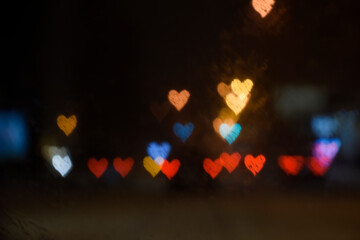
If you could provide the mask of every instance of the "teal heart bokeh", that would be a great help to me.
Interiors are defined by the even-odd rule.
[[[228,124],[224,123],[220,125],[220,133],[223,138],[230,144],[232,144],[237,138],[240,133],[241,129],[242,129],[240,125],[241,124],[236,123],[230,127]]]

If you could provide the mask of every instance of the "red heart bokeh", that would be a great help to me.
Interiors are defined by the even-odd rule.
[[[106,158],[102,158],[98,161],[94,158],[90,158],[88,161],[88,167],[91,172],[98,178],[100,178],[106,170],[108,165],[108,162]]]
[[[239,162],[240,162],[241,156],[238,152],[236,152],[231,155],[228,155],[230,154],[223,152],[220,156],[220,160],[222,161],[222,165],[226,168],[229,173],[232,173],[234,169],[238,166]]]
[[[324,176],[327,171],[329,167],[329,165],[325,164],[317,158],[313,157],[308,157],[307,160],[307,166],[315,176]]]
[[[117,171],[124,179],[131,170],[134,164],[134,160],[130,157],[123,160],[120,158],[118,157],[113,160],[113,166],[116,171]]]
[[[220,159],[216,159],[215,161],[210,160],[212,159],[206,158],[203,163],[203,167],[206,172],[214,179],[220,172],[222,170],[223,164],[222,166],[222,161]]]
[[[299,173],[303,166],[304,162],[304,157],[302,156],[287,156],[281,155],[283,156],[279,156],[278,160],[278,164],[280,167],[287,175],[291,175],[295,176]]]
[[[180,161],[177,159],[175,159],[170,162],[166,160],[165,159],[162,165],[161,170],[162,171],[164,175],[166,175],[169,180],[171,180],[171,178],[175,176],[178,171],[178,170],[180,166]]]
[[[251,155],[250,154],[246,156],[244,160],[245,165],[253,174],[255,176],[260,172],[264,165],[264,164],[266,161],[265,157],[263,155],[259,155],[255,158]]]

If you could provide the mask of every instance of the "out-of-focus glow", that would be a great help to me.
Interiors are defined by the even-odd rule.
[[[250,170],[253,174],[255,176],[261,171],[266,161],[265,156],[261,155],[258,155],[255,159],[252,155],[248,154],[250,155],[246,155],[244,160],[245,166],[246,166],[248,170]]]
[[[154,160],[157,165],[161,166],[163,163],[165,159],[159,156],[160,157],[156,157]]]
[[[23,158],[27,151],[28,132],[24,118],[20,113],[14,112],[0,112],[0,159],[11,158]]]
[[[324,162],[314,157],[310,157],[308,158],[307,159],[307,165],[308,167],[315,176],[322,176],[326,173],[330,166],[330,165],[322,163]]]
[[[154,177],[158,174],[161,169],[161,165],[160,167],[150,156],[146,156],[143,160],[143,165],[146,170]]]
[[[166,160],[165,159],[161,167],[161,170],[166,177],[170,180],[175,176],[179,169],[180,165],[181,165],[179,160],[177,159],[175,159],[170,162],[169,162]]]
[[[228,124],[224,123],[220,125],[220,133],[223,138],[230,144],[231,144],[235,141],[239,134],[241,130],[241,128],[240,124],[236,123],[230,127]]]
[[[124,160],[118,157],[113,160],[113,166],[116,171],[124,178],[126,177],[131,170],[134,164],[134,159],[130,157],[129,157]]]
[[[340,140],[336,138],[332,139],[328,139],[322,138],[315,141],[313,147],[312,151],[312,155],[324,164],[324,165],[329,166],[337,154],[341,145],[341,141]]]
[[[176,136],[180,138],[182,142],[185,142],[191,135],[194,128],[194,127],[193,123],[190,122],[184,125],[183,125],[180,123],[175,123],[173,127],[173,130]]]
[[[232,110],[227,107],[225,107],[221,109],[219,113],[218,117],[224,121],[227,119],[231,119],[235,122],[234,123],[238,121],[239,117],[239,115],[236,115]]]
[[[161,104],[157,102],[152,102],[150,105],[150,109],[153,114],[158,120],[158,121],[162,121],[163,119],[168,113],[170,109],[170,106],[168,102],[167,101]]]
[[[234,125],[235,123],[235,121],[234,120],[230,118],[226,119],[223,122],[222,119],[218,118],[217,118],[215,119],[214,119],[213,123],[213,127],[216,132],[221,135],[220,132],[220,128],[221,124],[225,123],[226,124],[230,126]]]
[[[272,9],[274,4],[275,4],[275,0],[252,0],[252,5],[255,10],[260,14],[262,18],[265,18]]]
[[[108,162],[106,158],[102,158],[98,161],[94,158],[90,158],[88,161],[88,165],[87,163],[89,170],[97,177],[95,178],[99,178],[103,175],[107,168],[108,164]]]
[[[159,157],[161,157],[163,159],[167,159],[168,156],[171,150],[171,147],[169,143],[167,142],[163,142],[160,144],[155,143],[157,142],[150,142],[147,148],[147,152],[151,159],[156,159]]]
[[[227,97],[225,96],[232,92],[231,87],[224,83],[225,82],[220,82],[217,86],[217,90],[220,96],[224,98]]]
[[[221,171],[223,166],[222,161],[221,162],[220,158],[213,161],[211,159],[207,158],[203,161],[203,167],[206,172],[214,179]]]
[[[77,124],[77,119],[75,115],[72,115],[68,118],[63,115],[59,115],[57,118],[57,124],[60,129],[64,132],[66,136],[69,136],[75,128]]]
[[[249,100],[249,95],[242,93],[238,95],[237,95],[233,93],[229,93],[226,97],[225,99],[227,104],[230,109],[234,111],[234,112],[237,116],[244,108],[247,104]]]
[[[312,119],[311,124],[313,132],[317,137],[327,138],[332,136],[336,131],[338,127],[338,122],[334,117],[326,116],[317,116]]]
[[[60,173],[62,177],[66,177],[67,173],[68,174],[72,167],[72,163],[70,157],[66,155],[65,157],[61,157],[60,155],[54,155],[52,158],[52,164],[55,169],[56,170]]]
[[[247,96],[250,92],[253,86],[253,82],[249,79],[244,80],[244,82],[242,82],[238,79],[234,79],[231,83],[231,88],[233,92],[237,95],[239,95],[243,94]]]
[[[294,176],[298,175],[298,174],[302,168],[304,163],[304,157],[302,156],[287,156],[281,155],[283,156],[279,156],[278,160],[278,164],[283,171],[288,175],[292,175]]]
[[[171,104],[179,111],[185,106],[188,101],[190,94],[187,90],[183,90],[179,93],[175,90],[170,90],[168,94],[168,98]]]
[[[223,152],[220,156],[220,161],[221,159],[222,164],[229,173],[232,173],[234,169],[238,166],[239,162],[240,162],[241,156],[238,152],[236,152],[231,155],[230,155],[227,153]]]

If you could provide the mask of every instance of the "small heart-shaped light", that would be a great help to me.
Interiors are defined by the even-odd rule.
[[[216,161],[212,161],[211,159],[207,158],[203,161],[203,167],[205,171],[206,172],[214,179],[221,171],[223,166],[222,163],[223,162],[219,159],[214,160]]]
[[[122,159],[118,157],[113,160],[113,166],[116,171],[124,178],[126,177],[131,170],[134,164],[134,159],[130,158],[130,157],[123,160]]]
[[[251,171],[254,176],[256,176],[262,169],[266,161],[265,156],[261,155],[259,155],[255,158],[251,155],[249,154],[248,156],[247,154],[244,160],[244,163],[248,170]]]
[[[249,100],[249,96],[251,95],[247,95],[243,93],[237,95],[233,93],[231,93],[226,96],[225,100],[229,108],[237,115],[244,109],[247,104]]]
[[[67,173],[68,174],[72,167],[72,163],[70,157],[66,155],[65,157],[61,157],[60,155],[54,155],[52,158],[52,164],[55,169],[60,173],[62,177],[66,177]]]
[[[190,94],[187,90],[183,90],[179,93],[175,90],[170,90],[168,94],[168,98],[171,104],[179,111],[185,106],[188,101]]]
[[[240,133],[241,129],[241,128],[240,124],[236,123],[230,127],[228,124],[224,123],[220,125],[220,133],[223,138],[230,144],[232,144],[236,139]]]
[[[184,125],[183,125],[180,123],[175,123],[173,127],[173,130],[176,136],[178,137],[184,142],[190,137],[194,128],[194,127],[193,123],[190,122]]]
[[[275,4],[275,0],[252,0],[252,5],[255,10],[260,14],[262,18],[265,18],[269,13],[272,9],[274,4]]]
[[[164,162],[161,167],[161,170],[166,177],[170,180],[175,176],[178,171],[178,170],[180,166],[181,165],[179,160],[177,159],[175,159],[170,162],[169,163],[166,159]]]
[[[253,86],[253,82],[249,79],[247,79],[243,82],[242,82],[238,79],[234,79],[231,83],[231,88],[233,92],[237,95],[244,94],[244,95],[248,95],[250,92]]]
[[[63,115],[59,115],[57,119],[57,124],[60,129],[64,132],[66,136],[69,136],[75,128],[77,124],[77,119],[75,115],[72,115],[68,118],[67,118]]]
[[[153,176],[151,177],[155,177],[158,174],[161,169],[161,168],[151,157],[147,156],[146,156],[143,161],[143,165],[146,170]]]
[[[163,142],[160,144],[159,144],[155,142],[150,142],[147,148],[147,152],[149,156],[153,159],[158,159],[156,158],[160,157],[163,159],[167,159],[168,156],[171,150],[171,147],[169,143],[167,142]]]

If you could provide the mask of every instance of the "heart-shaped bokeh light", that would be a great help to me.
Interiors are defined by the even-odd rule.
[[[221,171],[223,167],[222,161],[219,159],[217,159],[213,161],[211,159],[207,158],[203,161],[203,167],[205,171],[206,172],[214,179]]]
[[[220,159],[225,169],[231,174],[238,165],[240,161],[241,157],[241,155],[237,152],[234,153],[230,155],[229,154],[224,152],[220,155]]]
[[[146,170],[153,176],[151,177],[155,177],[158,174],[161,169],[161,165],[160,167],[150,156],[146,156],[143,161],[143,165]]]
[[[77,119],[75,115],[72,115],[68,118],[63,115],[59,115],[57,118],[57,124],[60,129],[64,132],[66,136],[69,136],[75,128],[77,124]]]
[[[147,148],[147,152],[149,156],[153,159],[157,159],[162,160],[159,158],[166,159],[167,159],[168,156],[171,150],[171,147],[169,143],[167,142],[163,142],[160,144],[159,144],[155,142],[150,142]]]
[[[235,124],[235,121],[233,119],[229,118],[224,120],[224,122],[221,118],[218,118],[214,119],[213,123],[213,127],[216,132],[221,135],[220,132],[220,126],[224,123],[230,126],[231,126]]]
[[[68,174],[72,167],[72,163],[70,157],[66,155],[65,157],[61,157],[60,155],[54,155],[52,158],[52,164],[55,169],[60,173],[62,177],[66,177],[67,173]]]
[[[244,161],[245,165],[249,171],[251,171],[254,176],[256,176],[262,169],[266,161],[265,157],[262,155],[258,155],[255,159],[252,155],[248,154],[250,155],[246,155]]]
[[[237,95],[242,95],[240,94],[248,95],[252,89],[253,85],[253,82],[249,79],[244,80],[244,82],[242,82],[238,79],[234,79],[231,83],[231,90]]]
[[[175,90],[170,90],[168,94],[168,98],[170,103],[179,111],[185,106],[188,101],[190,94],[187,90],[183,90],[179,93]]]
[[[88,161],[88,167],[90,171],[94,174],[96,178],[100,178],[103,175],[107,168],[108,164],[108,162],[106,158],[102,158],[98,161],[94,158],[90,158]]]
[[[120,158],[118,157],[113,160],[113,166],[116,171],[124,178],[126,177],[131,170],[134,164],[134,159],[133,159],[130,157],[123,160]]]
[[[173,130],[176,136],[180,138],[182,142],[185,142],[191,135],[194,128],[194,127],[193,123],[190,122],[184,125],[183,125],[180,123],[175,123],[173,127]]]
[[[337,130],[338,126],[338,122],[336,118],[328,116],[314,116],[316,117],[312,118],[311,125],[313,132],[317,137],[324,138],[328,138],[332,136]]]
[[[170,180],[176,175],[179,169],[180,165],[181,165],[179,160],[177,159],[175,159],[170,162],[166,160],[165,159],[161,167],[161,170],[166,177]]]
[[[265,18],[269,13],[272,9],[274,4],[275,4],[275,0],[252,0],[252,5],[255,10],[256,11],[260,14],[262,18]]]
[[[249,95],[244,94],[242,93],[238,95],[237,95],[233,93],[229,93],[226,97],[225,99],[228,106],[233,112],[237,115],[244,109],[247,104],[249,100]]]
[[[240,124],[236,123],[230,127],[228,124],[224,123],[220,125],[220,133],[223,138],[230,144],[232,144],[237,138],[241,130],[241,128]]]

